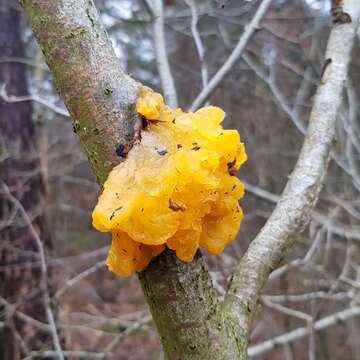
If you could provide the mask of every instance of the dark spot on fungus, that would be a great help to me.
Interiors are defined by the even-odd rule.
[[[181,144],[177,144],[177,148],[179,149],[183,147],[182,146]]]
[[[182,212],[186,210],[186,207],[181,205],[177,204],[170,199],[172,198],[169,198],[169,208],[174,211],[176,211],[174,212],[180,211]]]
[[[237,172],[237,170],[235,166],[236,162],[236,158],[231,162],[227,163],[228,172],[230,176],[236,176]]]
[[[157,150],[157,153],[161,156],[163,156],[167,154],[169,152],[166,150]]]
[[[232,188],[232,190],[235,190],[236,186],[236,184],[234,184]]]
[[[141,212],[144,212],[144,208],[141,208]]]
[[[196,151],[200,150],[200,147],[198,146],[194,146],[194,148],[193,146],[191,150]]]
[[[125,158],[127,154],[125,150],[125,145],[121,144],[118,144],[116,147],[116,151],[115,149],[117,156],[118,156],[122,158]]]
[[[226,192],[223,194],[227,195],[230,193]]]
[[[122,248],[123,252],[127,253],[127,250]]]
[[[172,121],[173,124],[175,124],[175,117]]]
[[[94,128],[93,131],[94,134],[97,135],[101,132],[100,131],[98,128]]]
[[[122,206],[121,206],[117,208],[113,210],[113,211],[109,219],[110,220],[112,220],[115,215],[116,212],[122,209]]]

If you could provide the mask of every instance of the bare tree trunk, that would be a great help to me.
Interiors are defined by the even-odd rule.
[[[31,264],[39,261],[36,243],[28,227],[14,204],[6,195],[4,188],[5,184],[9,189],[11,193],[22,205],[33,221],[33,225],[40,236],[45,246],[50,247],[49,237],[45,225],[45,220],[42,211],[44,199],[44,185],[40,172],[40,166],[37,152],[35,126],[32,119],[32,111],[30,102],[10,103],[0,100],[0,265],[0,296],[9,302],[18,304],[16,309],[35,319],[42,321],[46,319],[44,307],[42,300],[40,283],[41,277],[39,266],[33,268]],[[17,337],[21,337],[25,343],[30,343],[32,349],[40,348],[46,336],[28,323],[22,323],[5,305],[0,312],[1,319],[5,324],[0,333],[0,358],[6,360],[20,359],[21,351]],[[23,57],[23,47],[20,35],[20,22],[21,14],[12,1],[0,0],[0,54],[5,57]],[[12,95],[26,95],[27,87],[24,65],[12,62],[1,62],[0,67],[0,84],[6,84],[6,91]]]

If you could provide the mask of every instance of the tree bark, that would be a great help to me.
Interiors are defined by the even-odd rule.
[[[178,260],[174,252],[167,250],[150,263],[146,270],[140,273],[139,277],[153,317],[160,334],[161,340],[167,359],[208,359],[212,360],[227,359],[246,359],[247,337],[246,330],[241,328],[230,312],[222,311],[218,296],[213,286],[203,259],[199,251],[191,264],[185,264]]]
[[[33,221],[33,225],[42,239],[45,247],[50,248],[50,240],[46,226],[45,218],[41,212],[44,201],[45,190],[43,180],[39,171],[40,165],[37,151],[35,126],[33,121],[31,104],[27,102],[14,104],[6,102],[0,99],[0,252],[0,296],[12,303],[17,303],[17,309],[40,321],[47,321],[41,294],[41,273],[38,267],[33,267],[31,263],[38,262],[37,247],[30,230],[16,209],[3,190],[4,183],[8,186],[12,194],[22,205]],[[30,344],[32,349],[39,349],[47,338],[46,334],[40,332],[29,324],[25,324],[19,320],[6,308],[1,308],[0,313],[0,321],[4,321],[5,325],[0,332],[0,358],[6,360],[15,360],[20,358],[21,350],[15,337],[16,331],[24,342]],[[15,57],[23,56],[23,47],[20,35],[20,22],[21,14],[12,1],[0,0],[0,52],[2,56]],[[24,64],[1,62],[0,67],[0,84],[7,84],[6,90],[9,94],[18,96],[27,94],[27,85]]]

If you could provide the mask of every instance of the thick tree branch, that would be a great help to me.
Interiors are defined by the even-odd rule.
[[[100,21],[96,10],[92,1],[82,0],[50,1],[44,0],[22,0],[21,3],[32,26],[34,34],[44,54],[47,63],[54,76],[55,82],[58,90],[64,99],[65,103],[74,122],[74,130],[79,136],[85,151],[100,182],[104,181],[112,167],[121,161],[121,152],[116,150],[121,149],[132,141],[137,114],[135,108],[135,103],[137,96],[137,83],[128,76],[121,69],[105,30]]]
[[[283,257],[286,250],[290,248],[294,240],[294,236],[297,232],[301,231],[308,221],[319,194],[326,171],[335,133],[335,122],[338,110],[342,101],[342,94],[346,77],[355,35],[358,27],[359,12],[350,13],[353,23],[335,25],[329,38],[326,55],[326,61],[327,67],[316,95],[310,118],[308,132],[295,168],[275,209],[265,225],[244,255],[232,280],[225,302],[225,307],[237,315],[242,326],[249,326],[254,315],[260,293],[270,274],[279,264]]]

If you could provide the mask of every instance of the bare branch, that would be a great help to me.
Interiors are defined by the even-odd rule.
[[[14,103],[26,101],[33,101],[38,103],[48,108],[58,114],[63,116],[68,117],[70,116],[67,110],[61,108],[53,104],[42,98],[37,95],[33,95],[19,96],[8,95],[6,91],[6,84],[0,84],[0,98],[5,101],[10,103]]]
[[[103,260],[98,262],[94,265],[82,272],[77,275],[71,279],[67,281],[65,285],[57,291],[54,297],[57,298],[61,297],[70,287],[74,286],[74,285],[88,276],[94,273],[98,270],[105,267],[107,261]]]
[[[3,181],[3,186],[5,193],[18,209],[25,220],[34,239],[40,256],[41,264],[41,270],[42,278],[41,285],[43,292],[44,302],[46,313],[50,328],[53,342],[56,352],[56,357],[60,360],[64,360],[64,356],[62,350],[58,333],[56,327],[53,313],[51,307],[51,302],[47,282],[48,284],[48,277],[47,268],[44,250],[42,242],[37,232],[32,224],[32,221],[28,215],[26,211],[18,199],[12,195],[7,185]]]
[[[274,96],[277,102],[283,110],[289,117],[300,132],[304,135],[306,134],[306,129],[300,118],[287,103],[287,102],[277,85],[274,78],[271,76],[267,76],[261,68],[261,67],[254,63],[252,59],[247,54],[243,54],[243,59],[256,74],[256,75],[268,85]]]
[[[329,38],[326,55],[330,66],[328,78],[322,80],[315,97],[314,104],[310,117],[308,132],[295,168],[275,209],[265,225],[242,258],[233,279],[225,301],[225,306],[230,307],[233,313],[238,315],[238,319],[244,328],[249,327],[257,307],[257,303],[260,293],[270,274],[278,265],[282,259],[286,250],[292,246],[294,239],[293,235],[302,230],[309,220],[313,208],[316,203],[326,171],[335,133],[335,122],[338,110],[341,104],[344,84],[346,77],[355,35],[358,25],[357,21],[359,14],[352,14],[355,22],[334,26]]]
[[[37,61],[23,57],[16,57],[2,56],[4,57],[0,57],[0,63],[18,63],[30,66],[42,71],[47,72],[49,72],[48,66],[40,64]]]
[[[350,238],[357,241],[360,241],[360,227],[344,225],[338,224],[333,222],[333,220],[329,218],[325,215],[317,211],[313,211],[312,216],[313,220],[320,224],[331,228],[331,230],[334,234],[344,238]],[[243,181],[246,187],[246,191],[264,199],[268,201],[276,204],[280,200],[280,196],[263,189],[247,182]]]
[[[106,358],[106,354],[102,353],[89,352],[83,351],[64,351],[63,354],[68,357],[76,359],[104,359]],[[53,351],[45,351],[41,352],[34,352],[30,353],[30,355],[22,359],[25,360],[49,358],[56,356],[56,353]]]
[[[205,102],[209,97],[217,88],[224,79],[229,73],[241,56],[254,32],[258,29],[260,22],[266,13],[272,1],[273,0],[263,0],[261,4],[249,24],[247,25],[236,46],[226,61],[222,66],[212,78],[208,84],[199,94],[190,107],[190,111],[194,111]]]
[[[292,342],[300,340],[309,335],[310,331],[310,327],[302,327],[271,339],[264,342],[251,347],[248,350],[248,354],[250,358],[254,358],[261,355],[266,353],[274,349],[279,346],[283,346],[288,344]],[[360,307],[354,307],[356,308],[347,309],[343,311],[333,314],[315,322],[313,326],[314,331],[319,331],[325,329],[338,323],[346,321],[352,318],[360,315]]]
[[[190,8],[192,16],[191,25],[191,31],[194,38],[195,43],[200,62],[201,67],[202,85],[203,89],[207,86],[208,82],[208,70],[206,65],[204,55],[205,57],[205,52],[204,48],[203,43],[200,36],[197,25],[198,23],[198,16],[195,1],[193,0],[185,0],[186,3]]]
[[[165,36],[164,21],[163,4],[163,0],[144,0],[150,10],[153,17],[153,33],[155,50],[156,54],[156,58],[157,66],[160,78],[165,99],[168,105],[174,108],[178,107],[176,90],[173,77],[171,72],[167,54]]]

